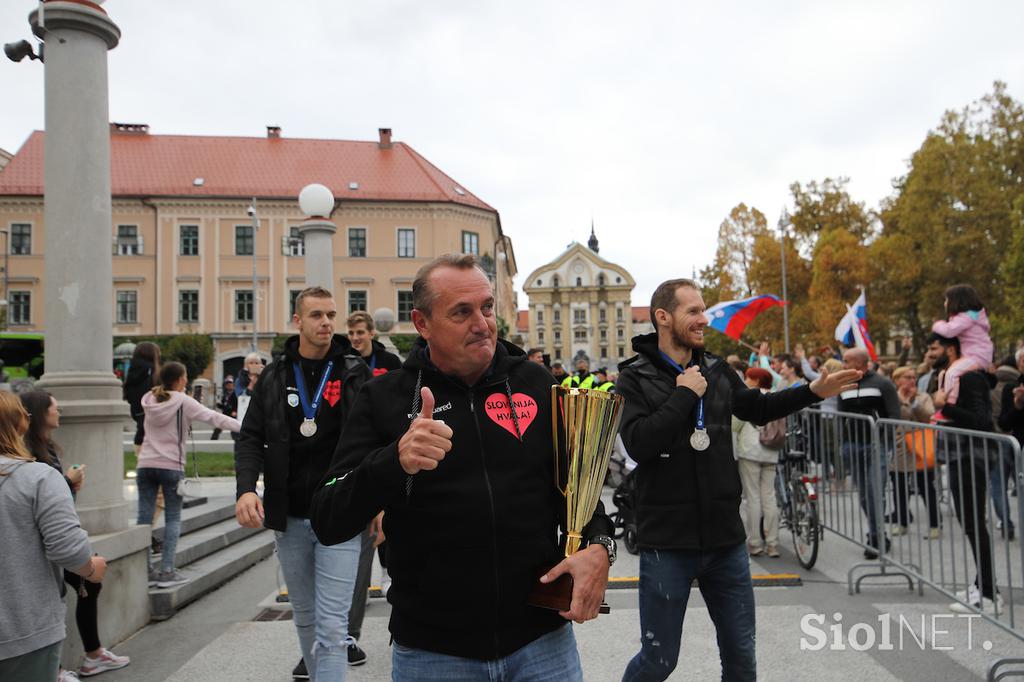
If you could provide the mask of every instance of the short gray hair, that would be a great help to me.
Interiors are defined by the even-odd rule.
[[[432,306],[438,295],[429,285],[429,279],[435,270],[446,267],[462,270],[476,269],[486,276],[475,256],[471,254],[444,254],[434,259],[420,268],[415,277],[412,290],[413,298],[413,308],[419,311],[429,318],[431,314]]]

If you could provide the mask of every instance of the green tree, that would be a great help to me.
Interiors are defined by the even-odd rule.
[[[204,372],[211,362],[213,355],[213,346],[211,338],[207,335],[193,334],[183,334],[173,337],[162,349],[162,354],[166,359],[180,362],[185,365],[187,371],[190,384]]]
[[[795,181],[790,187],[791,194],[795,207],[791,217],[792,230],[801,248],[811,249],[820,235],[836,230],[843,230],[853,235],[861,243],[865,243],[874,232],[875,218],[863,203],[853,200],[846,189],[849,179],[842,177],[836,179],[826,178],[820,183],[812,180],[805,186]]]
[[[869,253],[855,234],[840,228],[833,228],[820,234],[814,248],[811,269],[811,281],[809,291],[809,313],[813,326],[813,340],[820,345],[832,339],[836,325],[847,312],[846,305],[854,302],[859,295],[859,290],[870,282],[872,268]],[[876,335],[884,331],[878,320],[873,317],[870,325]]]

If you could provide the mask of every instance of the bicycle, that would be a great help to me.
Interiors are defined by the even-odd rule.
[[[816,486],[819,478],[806,472],[806,458],[802,456],[793,456],[783,452],[776,468],[775,487],[780,516],[780,526],[789,530],[792,536],[795,553],[801,566],[809,571],[816,562],[822,531],[819,521]]]

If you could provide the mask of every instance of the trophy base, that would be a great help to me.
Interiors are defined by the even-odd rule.
[[[572,598],[573,584],[572,577],[568,574],[564,574],[551,583],[540,583],[538,579],[546,573],[548,569],[537,573],[538,580],[527,598],[527,605],[563,612],[570,610]],[[603,601],[599,608],[599,614],[605,614],[610,613],[610,607]]]

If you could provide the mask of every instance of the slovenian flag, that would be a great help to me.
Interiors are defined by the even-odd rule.
[[[835,339],[847,347],[858,347],[866,349],[872,359],[877,361],[877,353],[868,332],[866,316],[866,296],[863,290],[853,306],[847,306],[847,313],[838,324],[835,333]]]
[[[767,294],[755,296],[741,300],[721,302],[706,310],[705,314],[709,321],[708,325],[735,340],[739,340],[741,334],[746,327],[758,314],[771,307],[785,305],[784,301],[774,295]]]

